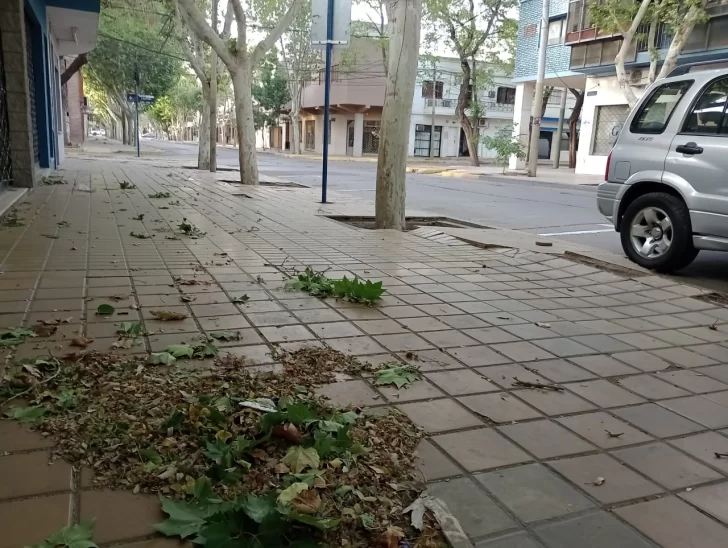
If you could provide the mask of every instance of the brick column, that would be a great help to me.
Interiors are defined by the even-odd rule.
[[[0,30],[2,34],[2,45],[6,86],[13,182],[14,187],[34,187],[36,169],[33,150],[29,93],[29,85],[26,64],[27,59],[23,0],[3,0],[0,4]]]

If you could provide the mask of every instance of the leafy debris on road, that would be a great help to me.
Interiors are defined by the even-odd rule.
[[[514,378],[513,387],[534,389],[538,389],[554,391],[560,392],[565,389],[561,386],[553,384],[546,384],[538,382],[522,381],[515,377]]]
[[[342,374],[356,375],[369,367],[353,358],[328,348],[310,348],[275,356],[284,370],[280,373],[251,374],[243,358],[227,355],[200,369],[165,367],[175,363],[174,351],[188,358],[193,345],[177,345],[146,359],[83,351],[59,361],[36,360],[34,376],[18,364],[9,366],[0,388],[0,405],[23,393],[25,407],[10,408],[10,415],[46,433],[55,443],[54,455],[94,470],[93,482],[96,487],[127,489],[135,493],[158,493],[167,519],[156,526],[165,535],[199,540],[206,547],[242,545],[254,534],[260,548],[300,545],[306,539],[317,545],[354,547],[399,546],[395,541],[422,548],[437,548],[443,542],[433,517],[427,514],[420,532],[403,513],[425,487],[415,466],[416,448],[422,435],[407,417],[396,409],[374,414],[335,406],[315,394],[316,385],[333,381]]]
[[[151,236],[141,233],[136,233],[138,232],[131,231],[130,234],[132,237],[140,239],[147,239],[151,238]]]
[[[24,342],[26,337],[36,337],[37,333],[33,330],[20,326],[18,327],[14,327],[0,331],[0,348],[5,347],[16,346]]]
[[[243,294],[245,295],[233,297],[232,302],[236,304],[242,304],[248,301],[249,299],[248,294]]]
[[[189,223],[185,217],[182,222],[178,224],[178,229],[184,234],[192,239],[196,239],[205,236],[206,233],[190,222]]]
[[[115,309],[112,305],[108,304],[101,304],[97,307],[96,314],[99,315],[104,316],[108,315],[112,315],[115,311]]]
[[[396,364],[392,367],[390,367],[376,371],[376,385],[395,385],[397,389],[406,387],[422,378],[421,374],[416,367],[409,365]]]
[[[88,523],[83,523],[64,527],[50,535],[41,543],[30,548],[98,548],[97,544],[92,541],[93,525]]]
[[[343,298],[353,302],[371,305],[381,298],[384,291],[381,281],[374,282],[356,277],[350,280],[345,276],[341,279],[331,279],[325,276],[325,271],[315,271],[311,266],[307,266],[303,273],[296,273],[296,278],[286,282],[285,287],[286,291],[303,291],[313,296]]]
[[[167,192],[158,192],[153,194],[151,194],[147,196],[151,199],[162,199],[169,198],[171,197],[171,193]]]
[[[140,214],[134,217],[132,217],[132,220],[136,220],[141,221],[144,219],[145,214],[141,213]]]
[[[136,185],[132,183],[127,181],[122,181],[120,184],[120,189],[123,190],[129,190],[136,189]]]
[[[185,319],[189,316],[184,313],[167,311],[161,310],[151,310],[150,313],[154,318],[160,321],[180,321]]]

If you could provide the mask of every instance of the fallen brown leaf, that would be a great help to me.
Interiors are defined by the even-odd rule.
[[[391,526],[379,536],[378,541],[378,546],[382,548],[399,548],[400,540],[405,537],[404,532],[400,527]]]
[[[83,336],[79,336],[72,339],[70,343],[70,346],[80,347],[81,348],[86,348],[92,341],[93,343],[93,339],[87,339],[87,338]]]
[[[280,424],[273,427],[272,431],[272,435],[286,440],[290,442],[295,444],[299,444],[303,442],[303,436],[296,426],[292,424],[288,423],[289,424]]]
[[[175,312],[165,311],[157,311],[153,310],[149,312],[155,319],[162,321],[178,321],[186,319],[188,317],[187,314]]]
[[[55,333],[58,329],[56,325],[51,325],[39,324],[37,325],[32,325],[31,330],[39,337],[49,337]]]
[[[303,514],[315,515],[321,507],[321,499],[318,493],[315,489],[309,489],[299,494],[291,503],[292,508]]]

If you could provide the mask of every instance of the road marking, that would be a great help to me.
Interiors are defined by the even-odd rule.
[[[543,233],[537,235],[539,236],[545,237],[552,236],[569,235],[592,234],[601,233],[614,232],[613,228],[608,229],[587,230],[579,231],[562,232],[552,233]]]

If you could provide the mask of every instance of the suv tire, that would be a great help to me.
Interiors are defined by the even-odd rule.
[[[620,237],[623,249],[628,258],[640,266],[660,272],[667,273],[686,267],[694,260],[699,251],[692,246],[692,230],[688,209],[682,200],[674,195],[662,192],[655,192],[643,195],[634,200],[627,208],[620,223]],[[635,248],[646,242],[648,250],[651,244],[657,243],[656,248],[647,255]],[[639,233],[644,226],[644,235]]]

